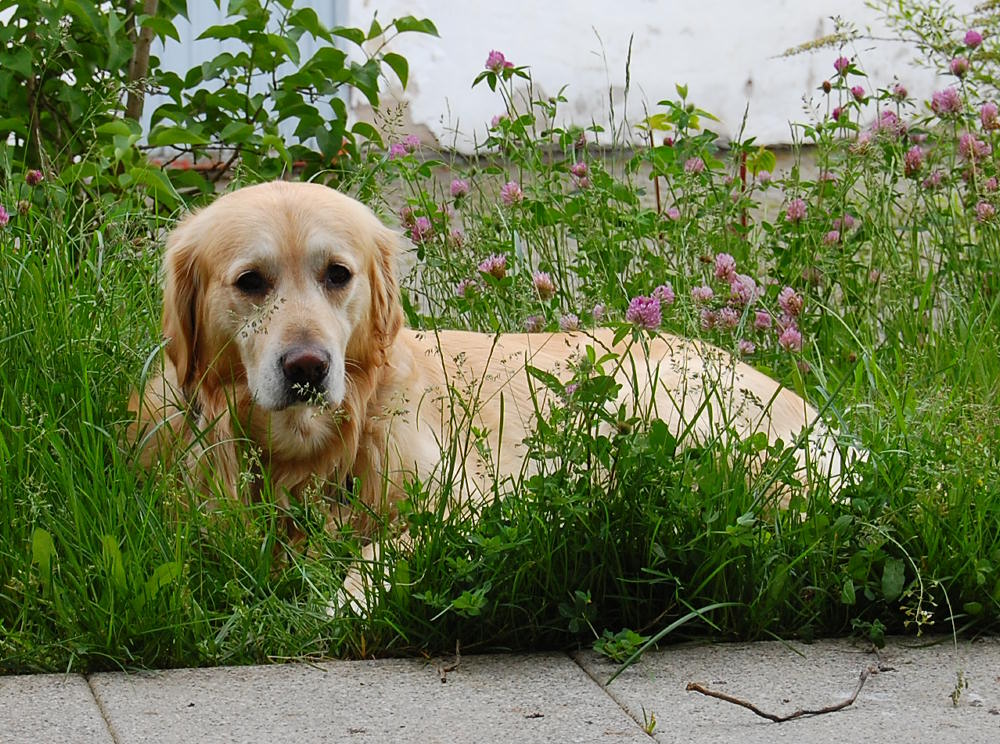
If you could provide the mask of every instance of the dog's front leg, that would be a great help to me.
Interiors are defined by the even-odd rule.
[[[382,543],[373,541],[363,546],[360,556],[350,565],[341,588],[327,607],[327,615],[334,616],[348,613],[361,617],[369,616],[378,605],[382,596],[391,590],[390,575],[390,566],[386,565]],[[412,540],[406,531],[393,539],[393,548],[389,551],[392,556],[412,550]]]

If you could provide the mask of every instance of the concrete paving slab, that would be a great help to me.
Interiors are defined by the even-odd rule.
[[[561,653],[525,656],[463,656],[457,668],[446,673],[446,684],[441,681],[438,665],[420,660],[390,660],[118,674],[96,674],[90,680],[119,744],[157,743],[286,742],[476,742],[650,742],[631,718],[572,660]]]
[[[855,744],[860,741],[989,744],[1000,742],[1000,641],[959,642],[957,650],[950,640],[918,649],[927,640],[910,638],[894,640],[877,656],[851,640],[817,642],[813,644],[771,642],[674,647],[651,653],[605,688],[635,719],[655,713],[658,723],[653,735],[660,742],[717,742],[813,742]],[[770,714],[787,715],[798,709],[820,709],[848,699],[856,688],[861,669],[881,663],[884,670],[871,675],[852,706],[837,712],[774,724],[741,707],[684,689],[691,681],[745,700]],[[599,683],[605,683],[617,666],[592,652],[581,652],[574,657]],[[950,697],[958,684],[959,671],[969,686],[963,687],[956,707]]]
[[[64,742],[75,744],[113,744],[112,738],[85,678],[79,675],[48,675],[0,677],[0,741],[4,744],[35,744],[42,742],[57,744]]]

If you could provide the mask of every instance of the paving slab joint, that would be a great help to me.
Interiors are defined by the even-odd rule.
[[[567,655],[586,675],[599,689],[605,695],[634,722],[651,740],[655,739],[646,729],[646,722],[638,719],[634,714],[626,705],[607,689],[607,686],[594,673],[578,660],[577,654],[569,653],[568,651]]]
[[[85,675],[86,682],[97,707],[104,722],[109,735],[115,744],[123,744],[107,710],[100,696],[91,681],[91,675]]]

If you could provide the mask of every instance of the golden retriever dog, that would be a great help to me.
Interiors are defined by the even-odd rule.
[[[516,479],[534,468],[523,442],[554,395],[527,373],[528,365],[567,381],[575,359],[589,346],[623,355],[615,405],[654,413],[687,442],[706,441],[722,427],[743,437],[762,431],[772,441],[796,442],[799,467],[838,478],[844,464],[833,437],[818,420],[817,412],[795,393],[715,347],[663,333],[643,343],[616,343],[608,329],[572,333],[484,334],[456,331],[422,332],[404,328],[396,275],[399,237],[362,204],[325,186],[307,183],[278,182],[238,189],[183,220],[167,238],[162,325],[167,350],[163,369],[132,402],[137,417],[131,431],[147,464],[159,457],[177,458],[204,488],[208,505],[221,495],[250,500],[259,497],[263,478],[277,500],[310,498],[327,511],[331,525],[349,522],[362,531],[374,528],[369,514],[390,515],[409,478],[431,485],[448,482],[458,501],[492,493],[497,480]],[[240,473],[240,450],[253,450],[259,473]],[[364,591],[359,573],[352,571],[344,590],[357,600]],[[356,494],[364,509],[342,504],[344,489]],[[455,417],[455,396],[463,397],[464,417]],[[374,544],[364,551],[368,559],[378,552]],[[445,451],[455,466],[442,468]]]

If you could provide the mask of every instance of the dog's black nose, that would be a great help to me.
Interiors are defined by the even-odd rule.
[[[280,364],[285,378],[296,398],[303,400],[309,398],[311,394],[323,392],[323,382],[330,367],[330,355],[321,349],[311,348],[296,348],[285,353],[280,359]]]

